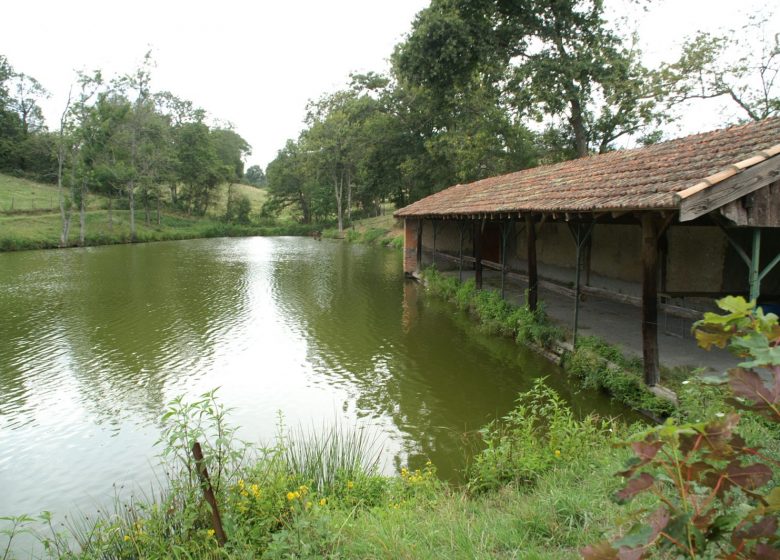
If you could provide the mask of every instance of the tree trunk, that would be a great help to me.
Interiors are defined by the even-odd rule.
[[[342,206],[343,190],[343,177],[339,177],[339,174],[334,174],[334,187],[337,209],[338,229],[339,233],[343,233],[343,210]]]
[[[156,201],[156,221],[158,226],[162,225],[161,224],[161,193],[162,192],[158,191],[158,195]]]
[[[82,180],[81,184],[80,197],[79,226],[80,224],[79,235],[79,245],[84,247],[85,243],[85,236],[86,226],[85,222],[86,214],[86,202],[87,190],[86,181]]]
[[[148,188],[144,189],[143,196],[143,203],[145,215],[145,223],[148,227],[151,223],[150,212],[149,201],[148,194]]]
[[[347,221],[350,225],[352,222],[351,214],[352,202],[352,186],[351,175],[349,172],[347,175],[347,203],[346,207],[347,217]]]
[[[581,106],[578,99],[574,98],[570,100],[571,114],[569,121],[574,133],[575,149],[576,157],[583,157],[587,156],[589,152],[588,147],[588,140]]]
[[[134,180],[131,180],[128,187],[129,201],[130,220],[131,238],[131,242],[135,242],[136,238],[135,212],[134,199],[134,191],[135,187]]]
[[[113,232],[113,197],[111,192],[109,190],[108,197],[108,225],[109,231]]]

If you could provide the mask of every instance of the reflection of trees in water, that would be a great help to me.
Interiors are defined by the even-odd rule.
[[[483,346],[486,336],[475,337],[454,324],[439,310],[428,309],[424,298],[417,300],[418,285],[403,282],[398,254],[378,249],[368,249],[342,244],[328,247],[328,264],[314,263],[306,259],[282,262],[274,267],[275,294],[283,313],[305,333],[309,342],[309,359],[326,383],[344,386],[354,395],[359,415],[386,416],[406,435],[406,451],[413,457],[430,457],[458,463],[463,457],[461,433],[480,426],[497,414],[504,414],[511,406],[520,384],[516,347],[503,340],[495,341],[497,352]],[[394,273],[388,274],[388,260],[394,267]]]
[[[155,422],[164,403],[164,386],[182,376],[191,375],[213,356],[215,335],[229,326],[246,305],[245,281],[246,265],[241,259],[220,260],[220,247],[211,241],[112,247],[89,251],[71,251],[53,274],[58,275],[60,288],[54,296],[44,293],[43,300],[36,285],[23,292],[30,295],[10,303],[21,320],[14,321],[13,341],[40,341],[33,350],[36,361],[47,361],[52,353],[58,355],[52,369],[65,369],[75,382],[81,404],[105,422],[119,422],[123,416],[140,414]],[[26,373],[3,365],[0,380],[3,389],[19,384]],[[0,343],[6,354],[23,351],[5,342]],[[62,371],[50,372],[44,367],[40,374],[67,375]],[[24,414],[16,404],[14,414]]]

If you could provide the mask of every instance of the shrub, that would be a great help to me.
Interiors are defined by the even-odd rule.
[[[530,483],[560,462],[572,463],[588,455],[594,446],[606,446],[612,439],[613,422],[590,415],[581,420],[576,419],[572,410],[554,390],[545,385],[544,380],[537,380],[533,388],[519,396],[516,407],[506,416],[490,423],[480,431],[485,448],[475,459],[469,470],[469,488],[474,491],[496,489],[508,483]]]
[[[717,413],[706,421],[680,424],[672,417],[665,425],[645,431],[628,444],[635,453],[619,476],[629,479],[615,497],[620,502],[627,502],[642,494],[654,495],[658,505],[651,514],[638,521],[625,536],[613,542],[604,541],[581,550],[586,559],[646,558],[657,552],[675,558],[778,558],[780,495],[778,487],[768,491],[764,488],[777,474],[780,463],[763,450],[748,445],[739,432],[740,415],[732,411]],[[780,423],[780,327],[777,316],[764,313],[742,298],[728,297],[716,302],[726,314],[707,313],[694,327],[699,346],[708,349],[713,346],[726,347],[747,360],[728,372],[728,387],[733,396],[729,401],[738,408],[762,415],[772,423]]]

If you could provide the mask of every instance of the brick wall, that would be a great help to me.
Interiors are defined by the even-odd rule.
[[[404,221],[404,261],[403,265],[405,274],[411,274],[416,271],[417,263],[417,228],[419,223],[417,219],[406,218]]]

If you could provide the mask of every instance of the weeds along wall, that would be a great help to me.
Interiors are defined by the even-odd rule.
[[[584,337],[579,340],[576,349],[564,350],[560,343],[565,339],[565,332],[551,321],[545,313],[543,304],[535,311],[513,305],[502,298],[498,292],[490,290],[477,290],[473,279],[460,284],[456,278],[447,277],[430,268],[424,271],[424,280],[428,293],[451,301],[461,309],[472,314],[487,332],[513,338],[518,343],[526,345],[560,361],[563,368],[584,387],[600,389],[611,395],[616,401],[657,418],[668,417],[676,409],[670,401],[658,397],[648,390],[642,381],[642,365],[640,360],[626,358],[619,349],[595,337]]]

